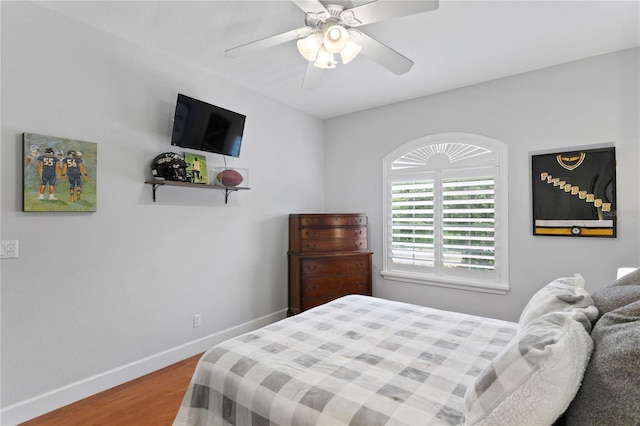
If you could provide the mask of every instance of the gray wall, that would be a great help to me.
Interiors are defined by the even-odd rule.
[[[370,248],[374,251],[374,294],[378,296],[452,310],[517,321],[522,309],[532,294],[545,284],[558,277],[581,272],[590,291],[612,281],[619,266],[640,265],[639,160],[639,52],[636,48],[511,77],[336,118],[325,121],[325,198],[327,211],[355,211],[369,213]],[[509,144],[509,212],[510,292],[505,296],[397,282],[383,279],[379,273],[382,268],[382,158],[399,146],[419,137],[444,132],[470,132],[497,139]],[[617,147],[618,239],[531,236],[530,170],[530,154],[579,146],[586,147],[612,142]]]
[[[286,282],[287,214],[299,211],[323,210],[323,126],[322,121],[221,80],[211,75],[56,14],[46,8],[26,2],[2,2],[2,121],[1,138],[2,240],[19,240],[19,258],[2,260],[2,342],[2,406],[5,407],[286,308],[288,303]],[[227,206],[222,191],[205,189],[159,188],[158,202],[153,203],[148,179],[151,160],[160,152],[171,151],[170,135],[177,91],[247,114],[245,138],[240,159],[228,159],[229,166],[248,168],[251,190],[231,194]],[[98,207],[96,213],[22,213],[22,131],[89,141],[98,143]],[[202,327],[192,329],[192,314],[202,313]],[[208,154],[209,166],[222,166],[222,157]],[[294,174],[298,179],[281,179]]]

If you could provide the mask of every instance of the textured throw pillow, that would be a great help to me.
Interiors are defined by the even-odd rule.
[[[560,311],[568,311],[577,314],[580,321],[585,318],[579,313],[583,313],[587,318],[584,322],[585,330],[591,331],[591,321],[595,320],[598,313],[591,296],[588,291],[584,289],[585,282],[583,278],[580,274],[576,274],[572,277],[567,277],[559,278],[551,282],[534,294],[522,312],[519,321],[519,329],[521,330],[532,321],[546,313]]]
[[[581,388],[570,405],[565,417],[567,425],[587,425],[600,426],[623,425],[635,426],[640,424],[640,300],[604,314],[594,327],[591,335],[594,342],[594,350],[585,374]]]
[[[601,289],[594,291],[592,295],[595,304],[599,311],[600,317],[606,313],[636,301],[640,300],[640,268],[614,281],[605,287]]]
[[[566,409],[578,390],[593,347],[593,342],[582,324],[575,320],[573,315],[567,312],[553,312],[541,316],[527,325],[523,329],[483,371],[465,393],[465,425],[507,426],[520,425],[551,425]]]

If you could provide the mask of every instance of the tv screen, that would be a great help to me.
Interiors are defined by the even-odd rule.
[[[239,157],[243,134],[245,119],[244,115],[180,94],[178,94],[174,118],[171,144],[179,147],[221,154],[235,157]]]

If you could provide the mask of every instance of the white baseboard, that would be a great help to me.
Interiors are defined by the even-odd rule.
[[[286,309],[247,322],[145,358],[46,393],[17,403],[0,410],[0,425],[6,426],[19,424],[95,394],[140,377],[163,368],[200,353],[223,341],[277,321],[286,317]]]

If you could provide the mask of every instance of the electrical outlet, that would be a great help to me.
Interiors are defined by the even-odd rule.
[[[193,328],[197,328],[201,326],[201,314],[194,314],[192,319],[193,321]]]
[[[7,241],[2,241],[0,247],[0,258],[5,259],[14,258],[18,258],[18,240],[9,240]]]

